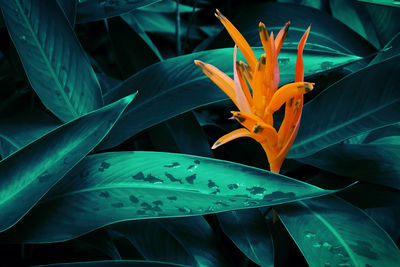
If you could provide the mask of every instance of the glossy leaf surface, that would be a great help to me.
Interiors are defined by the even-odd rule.
[[[382,228],[361,210],[336,197],[326,196],[325,197],[292,203],[276,207],[279,216],[283,223],[298,246],[310,266],[395,266],[400,260],[400,253],[398,248]]]
[[[157,220],[144,220],[125,222],[109,226],[112,230],[117,231],[130,241],[146,260],[153,260],[185,264],[192,266],[228,266],[226,260],[221,253],[220,249],[217,245],[217,240],[212,228],[202,216],[191,216],[193,217],[163,219]]]
[[[40,203],[18,224],[0,237],[1,241],[16,242],[51,242],[68,240],[115,222],[151,218],[194,216],[232,210],[274,205],[329,194],[335,191],[325,190],[290,178],[247,166],[224,161],[187,155],[157,152],[116,152],[89,156],[84,159],[58,183]]]
[[[223,231],[247,257],[260,266],[274,266],[274,255],[272,237],[268,223],[259,209],[248,209],[244,210],[241,210],[217,214],[218,220]]]
[[[45,106],[50,110],[61,120],[66,122],[83,115],[102,106],[102,99],[100,87],[95,74],[88,59],[63,12],[55,0],[23,0],[8,1],[4,0],[0,2],[8,31],[17,50],[31,85]]]
[[[24,147],[0,162],[0,208],[2,216],[0,218],[0,231],[6,230],[20,220],[39,200],[48,191],[71,169],[98,144],[101,140],[107,134],[126,107],[132,100],[135,95],[131,95],[121,100],[64,125],[58,128],[29,145]],[[23,166],[19,165],[23,161]]]
[[[138,8],[153,4],[161,0],[100,0],[86,0],[84,1],[79,1],[77,8],[77,23],[82,23],[100,20],[121,15],[128,12]]]
[[[304,106],[301,124],[298,135],[288,155],[288,158],[300,158],[308,156],[351,137],[388,125],[398,122],[398,117],[392,115],[400,113],[400,92],[397,85],[400,81],[400,77],[396,74],[400,71],[400,66],[398,63],[400,56],[397,56],[385,61],[367,67],[342,79],[328,88]]]
[[[121,143],[133,135],[151,126],[194,108],[227,99],[226,95],[216,86],[207,77],[192,61],[198,59],[213,65],[229,75],[233,76],[232,60],[233,48],[228,48],[195,53],[170,59],[153,65],[137,73],[105,95],[105,102],[112,102],[132,92],[139,91],[134,105],[129,106],[125,114],[107,138],[100,144],[100,149],[110,148]],[[361,58],[342,54],[304,50],[305,77],[340,67]],[[280,53],[280,80],[282,84],[293,81],[297,54],[297,49],[282,49]],[[257,56],[263,52],[262,48],[255,49]]]

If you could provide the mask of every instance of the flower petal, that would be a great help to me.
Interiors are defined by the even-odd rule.
[[[240,129],[235,130],[223,136],[216,141],[212,147],[212,149],[214,149],[228,142],[241,137],[249,137],[254,139],[258,142],[262,141],[261,140],[258,135],[255,134],[251,132],[244,128],[240,128]]]
[[[303,59],[302,54],[303,56],[303,50],[308,37],[310,30],[311,26],[311,24],[303,35],[298,45],[298,49],[296,65],[295,76],[295,82],[300,82],[304,80],[304,68]]]
[[[269,79],[265,76],[266,62],[266,57],[264,53],[260,58],[257,64],[257,66],[254,72],[254,77],[251,85],[253,92],[253,104],[254,108],[253,113],[254,113],[258,116],[262,116],[266,103],[266,80]]]
[[[222,89],[235,104],[235,105],[239,107],[237,103],[234,88],[234,81],[227,75],[215,67],[210,64],[205,63],[199,60],[194,60],[194,63],[201,68],[201,69],[216,85]]]
[[[252,70],[256,67],[257,61],[257,59],[252,50],[250,46],[242,35],[225,16],[217,9],[215,15],[221,22],[224,26],[228,32],[235,43],[236,43],[246,60]]]
[[[271,146],[269,147],[276,147],[278,139],[278,136],[276,130],[272,126],[267,124],[258,117],[251,113],[239,112],[232,112],[234,118],[248,130],[253,133],[264,137],[263,139]]]
[[[278,110],[285,102],[290,101],[291,98],[294,98],[302,95],[314,89],[313,88],[314,83],[302,82],[294,82],[296,83],[291,83],[283,86],[279,89],[277,91],[273,96],[271,100],[271,101],[266,109],[266,114],[270,114]]]
[[[237,47],[235,44],[234,49],[233,63],[234,75],[234,86],[235,94],[239,110],[243,112],[251,112],[249,104],[242,87],[238,76],[237,65],[237,59],[236,61],[237,53]],[[248,92],[248,87],[247,90]]]
[[[279,32],[277,36],[276,37],[275,42],[276,52],[279,56],[280,51],[285,39],[291,23],[289,20]]]

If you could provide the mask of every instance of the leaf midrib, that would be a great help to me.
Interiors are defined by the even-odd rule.
[[[24,20],[27,27],[31,34],[32,38],[36,44],[41,55],[44,60],[46,65],[49,70],[50,74],[55,82],[57,87],[58,87],[64,100],[71,112],[75,118],[78,117],[78,113],[77,113],[62,87],[57,75],[52,67],[46,54],[38,39],[36,34],[33,29],[31,24],[21,5],[20,0],[15,0],[16,4]]]

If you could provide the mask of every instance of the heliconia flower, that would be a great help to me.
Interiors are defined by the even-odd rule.
[[[303,95],[313,89],[314,83],[304,82],[304,68],[302,56],[304,47],[310,31],[310,26],[305,32],[298,45],[297,58],[294,83],[290,83],[278,88],[279,78],[278,56],[290,25],[290,21],[286,23],[274,39],[273,31],[269,36],[265,26],[261,21],[258,28],[264,52],[258,60],[248,43],[240,33],[225,16],[216,10],[216,16],[221,22],[235,42],[233,60],[234,80],[215,67],[199,60],[194,61],[211,80],[224,91],[240,110],[232,112],[234,118],[244,127],[233,131],[219,138],[212,147],[214,149],[230,141],[240,137],[251,137],[261,144],[266,154],[272,172],[279,173],[281,166],[293,143],[298,132],[303,104]],[[278,132],[273,126],[273,113],[280,109],[285,103],[285,116]],[[248,64],[236,61],[238,46]]]

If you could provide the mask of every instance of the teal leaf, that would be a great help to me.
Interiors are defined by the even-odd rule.
[[[224,100],[228,97],[194,64],[193,60],[198,59],[213,65],[229,75],[233,75],[232,61],[233,49],[227,48],[201,52],[169,59],[151,66],[135,74],[104,96],[106,104],[112,102],[137,90],[139,91],[134,105],[130,105],[121,120],[101,144],[99,149],[104,149],[116,146],[135,134],[149,127],[197,107]],[[329,52],[312,51],[304,50],[305,77],[334,69],[358,60],[360,57]],[[297,49],[282,49],[280,53],[280,82],[284,84],[293,81],[295,70],[295,64],[297,56]],[[263,52],[263,48],[256,48],[255,51],[258,56]]]
[[[138,8],[153,4],[161,0],[86,0],[84,1],[79,1],[77,8],[77,23],[83,23],[100,20],[117,16],[128,12]]]
[[[147,260],[153,260],[177,263],[178,264],[186,264],[192,266],[229,266],[220,251],[221,250],[217,245],[217,240],[212,228],[202,216],[192,216],[192,217],[150,220],[142,220],[119,223],[109,227],[114,231],[118,231],[124,237],[129,240],[132,244],[142,255]]]
[[[351,177],[357,177],[357,179],[371,183],[388,186],[393,188],[400,189],[400,140],[400,136],[393,136],[391,142],[384,142],[365,144],[338,144],[320,151],[308,157],[300,159],[301,162],[339,175]]]
[[[27,146],[23,147],[0,162],[0,208],[2,216],[0,218],[0,232],[5,231],[19,221],[57,182],[100,142],[113,126],[127,106],[132,100],[135,95],[130,95],[123,99],[57,128],[53,131]]]
[[[304,106],[301,124],[298,135],[288,155],[288,158],[302,158],[308,156],[351,137],[395,123],[399,121],[398,116],[394,116],[399,113],[400,91],[398,88],[400,67],[398,63],[400,56],[396,56],[382,62],[367,67],[346,77],[329,87]]]
[[[77,4],[79,0],[57,0],[58,3],[64,13],[64,14],[68,20],[72,28],[74,28],[75,25]]]
[[[242,210],[220,213],[216,215],[223,231],[245,255],[255,263],[261,266],[274,266],[274,255],[272,237],[268,223],[259,209],[245,209],[247,210]]]
[[[137,10],[139,11],[155,12],[160,13],[176,13],[176,8],[177,2],[173,0],[165,0],[158,2],[151,5],[142,7]],[[196,12],[200,10],[199,8],[195,8],[195,9],[191,6],[185,5],[181,3],[179,3],[179,12],[182,13],[189,13],[193,12],[193,8],[195,12]]]
[[[119,221],[169,217],[182,217],[208,214],[232,210],[274,205],[329,194],[336,191],[325,190],[287,177],[244,165],[218,160],[188,155],[158,152],[136,152],[119,152],[99,154],[86,157],[55,186],[49,193],[21,222],[0,236],[0,241],[29,243],[42,242],[56,242],[72,239],[99,228]]]
[[[296,243],[310,266],[396,266],[400,261],[400,253],[398,248],[385,231],[379,226],[367,215],[363,211],[336,197],[326,196],[321,198],[296,202],[275,207],[279,217]]]
[[[150,261],[128,260],[124,260],[120,261],[119,260],[115,261],[96,261],[82,262],[64,263],[60,263],[45,265],[34,265],[37,267],[93,267],[143,267],[141,266],[148,267],[189,267],[186,265],[176,264],[165,262]]]
[[[0,119],[0,154],[2,158],[4,158],[21,148],[30,143],[54,129],[61,124],[51,116],[42,111],[36,109],[34,110],[27,110],[15,116]]]
[[[395,7],[400,7],[400,1],[396,0],[356,0],[358,1],[372,4],[388,6]]]
[[[7,28],[11,38],[17,50],[31,85],[45,106],[64,122],[69,121],[101,107],[102,101],[100,86],[88,59],[63,12],[55,0],[22,0],[8,1],[4,0],[0,2]]]
[[[385,46],[382,50],[380,50],[378,54],[370,63],[371,64],[373,64],[381,62],[395,56],[400,54],[400,32],[394,36]]]

